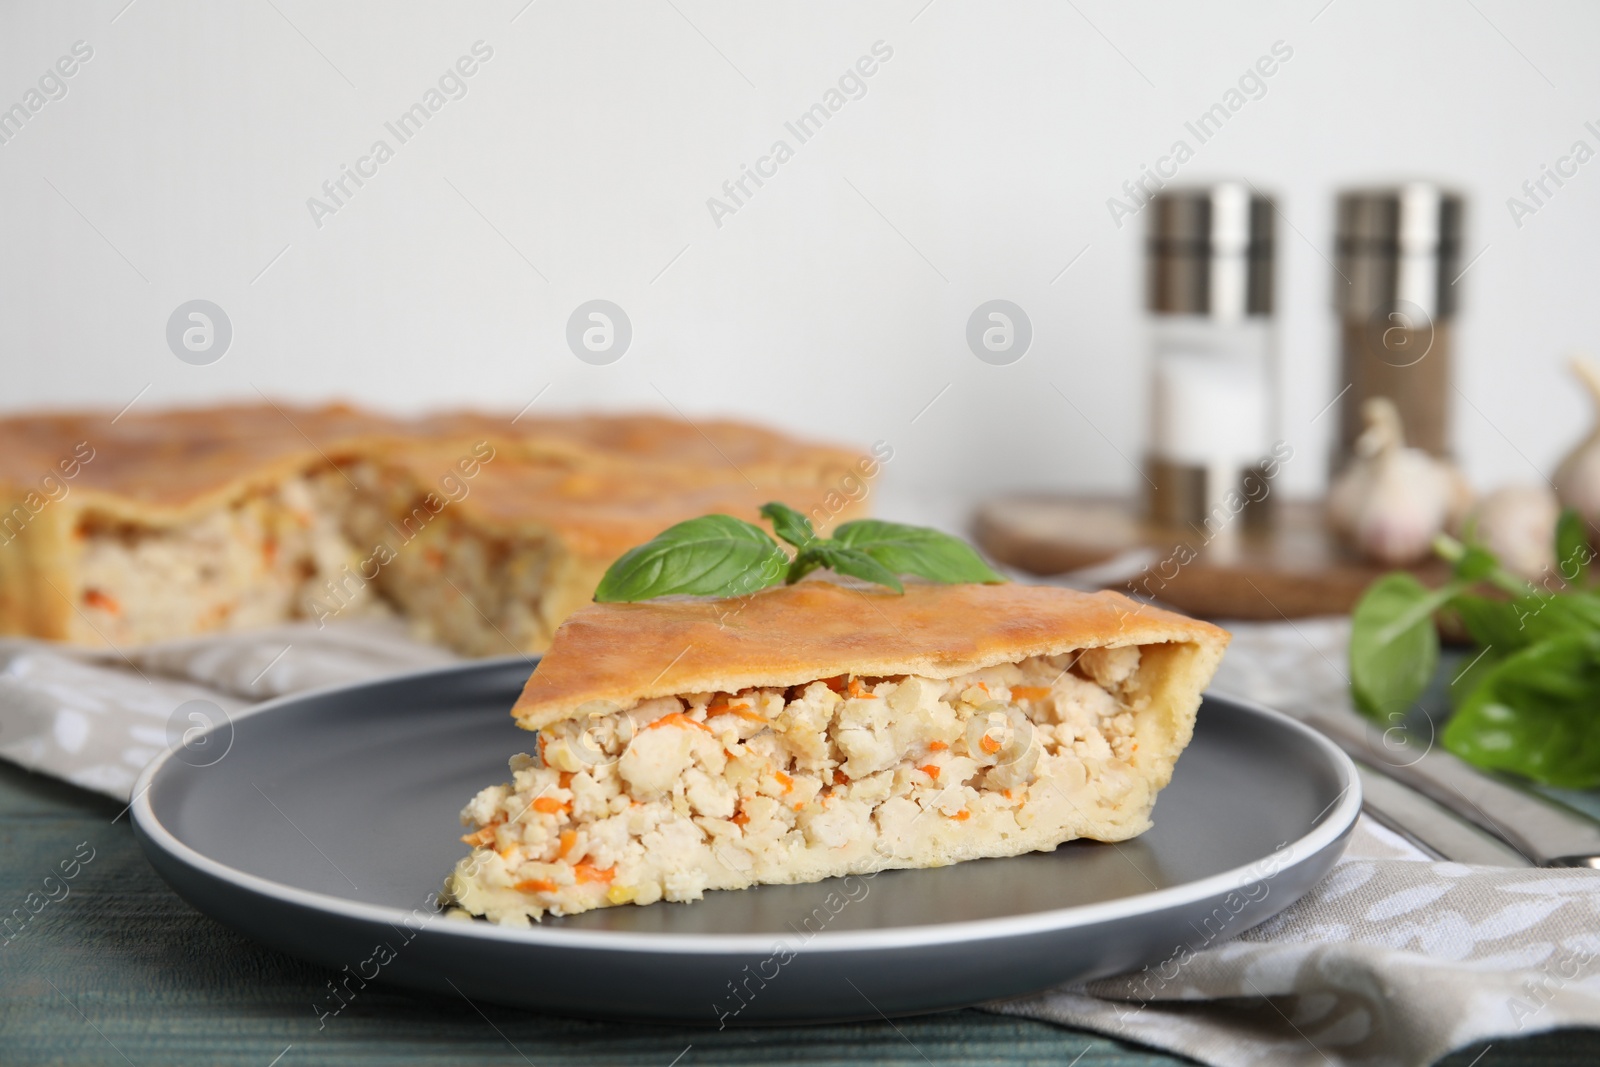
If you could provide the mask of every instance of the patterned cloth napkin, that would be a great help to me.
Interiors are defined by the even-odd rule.
[[[1177,945],[1166,961],[1132,974],[989,1005],[990,1010],[1052,1020],[1231,1067],[1250,1065],[1398,1067],[1431,1063],[1450,1050],[1480,1041],[1560,1027],[1600,1026],[1600,871],[1479,868],[1429,861],[1403,840],[1363,818],[1342,861],[1314,891],[1272,920],[1222,944]],[[126,801],[138,773],[151,757],[207,722],[272,696],[452,662],[452,654],[411,640],[397,622],[367,621],[317,628],[312,624],[154,646],[119,656],[24,640],[0,640],[0,757]],[[1289,711],[1345,705],[1342,665],[1348,626],[1342,619],[1239,625],[1215,687]]]
[[[0,639],[0,757],[127,802],[136,778],[151,759],[240,708],[281,695],[457,662],[454,653],[410,639],[402,623],[386,619],[334,622],[320,629],[313,623],[159,644],[116,652],[95,652],[29,639]]]
[[[1166,961],[1137,973],[1054,990],[990,1006],[992,1010],[1052,1020],[1177,1052],[1221,1067],[1407,1067],[1430,1064],[1452,1050],[1483,1041],[1564,1027],[1600,1026],[1600,871],[1492,868],[1432,861],[1398,836],[1363,816],[1341,861],[1316,889],[1276,917],[1227,943],[1176,945]],[[1287,712],[1349,708],[1344,674],[1349,622],[1346,618],[1228,626],[1234,638],[1213,687]]]

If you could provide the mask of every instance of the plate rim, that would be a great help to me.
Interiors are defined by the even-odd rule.
[[[1069,928],[1093,926],[1199,903],[1260,879],[1249,872],[1275,857],[1286,856],[1273,875],[1313,860],[1350,833],[1362,808],[1362,791],[1354,762],[1328,738],[1285,713],[1223,691],[1207,689],[1201,696],[1221,699],[1254,716],[1303,736],[1318,749],[1343,779],[1343,789],[1307,833],[1252,861],[1197,880],[1110,900],[1010,916],[869,930],[821,931],[807,941],[807,953],[854,953],[1025,937]],[[129,813],[144,847],[209,878],[282,904],[363,922],[392,924],[414,916],[414,910],[351,900],[282,883],[229,866],[185,844],[157,818],[149,794],[175,753],[169,747],[147,765],[135,782]],[[580,930],[534,924],[525,928],[481,922],[454,921],[431,929],[449,936],[537,948],[646,952],[702,957],[761,952],[770,949],[779,934],[680,934],[609,930]],[[539,657],[505,656],[402,673],[288,694],[229,714],[232,723],[306,701],[409,680],[500,669]]]

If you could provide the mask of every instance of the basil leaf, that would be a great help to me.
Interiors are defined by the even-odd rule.
[[[1560,594],[1538,593],[1504,600],[1466,594],[1456,597],[1450,605],[1458,614],[1468,633],[1476,643],[1505,655],[1547,639],[1568,634],[1600,631],[1600,596],[1586,591]]]
[[[1563,633],[1600,631],[1600,596],[1589,592],[1568,593],[1531,596],[1518,601],[1527,605],[1526,627],[1534,634],[1534,640]]]
[[[1352,696],[1358,709],[1371,717],[1394,721],[1411,708],[1435,672],[1439,655],[1439,639],[1432,616],[1455,592],[1453,587],[1437,591],[1429,590],[1407,572],[1387,574],[1367,589],[1353,611],[1349,656]]]
[[[1465,553],[1455,562],[1454,573],[1456,578],[1467,581],[1477,581],[1487,578],[1499,568],[1499,560],[1486,548],[1477,544],[1467,544]]]
[[[833,542],[864,553],[896,575],[912,575],[943,583],[1001,583],[1006,580],[987,565],[973,548],[960,539],[933,529],[868,519],[846,523],[835,530]]]
[[[1561,513],[1557,523],[1555,548],[1558,576],[1572,586],[1578,586],[1586,583],[1589,565],[1594,554],[1590,546],[1587,525],[1576,509],[1566,508]]]
[[[628,551],[607,570],[595,593],[596,602],[633,602],[673,594],[731,596],[751,593],[781,581],[789,562],[787,555],[762,528],[730,516],[717,514],[695,518],[668,528],[651,540]]]
[[[786,584],[794,584],[812,571],[827,566],[820,551],[814,547],[801,550],[790,563],[785,578]]]
[[[1585,789],[1600,786],[1600,730],[1596,730],[1596,708],[1600,706],[1600,633],[1569,633],[1534,644],[1504,659],[1490,671],[1452,717],[1441,736],[1447,749],[1477,766],[1517,773],[1538,782],[1565,788]]]
[[[809,519],[803,514],[781,502],[773,501],[762,506],[759,513],[773,523],[774,530],[780,538],[798,548],[804,548],[818,539]]]
[[[1457,712],[1475,693],[1486,677],[1503,662],[1509,653],[1502,654],[1497,648],[1484,648],[1449,682],[1448,689],[1449,707]]]
[[[837,573],[858,578],[891,588],[897,593],[904,593],[903,585],[894,573],[867,553],[829,541],[821,540],[802,550],[790,567],[787,581],[792,584],[815,568],[826,567]]]
[[[1496,599],[1473,594],[1462,594],[1452,602],[1451,607],[1457,614],[1465,630],[1477,645],[1494,649],[1503,654],[1509,654],[1531,643],[1533,638],[1524,622],[1531,606],[1521,602],[1524,598],[1516,600]]]

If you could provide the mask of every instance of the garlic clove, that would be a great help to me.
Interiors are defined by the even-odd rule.
[[[1356,455],[1329,490],[1328,517],[1332,527],[1366,557],[1388,565],[1402,565],[1420,561],[1430,553],[1433,538],[1470,503],[1470,489],[1455,468],[1419,449],[1405,447],[1399,411],[1389,398],[1370,398],[1361,409],[1367,426],[1356,444]]]
[[[1343,538],[1354,541],[1362,506],[1370,495],[1374,472],[1370,463],[1358,459],[1351,462],[1330,487],[1326,505],[1326,516],[1329,526]]]
[[[1572,371],[1588,389],[1595,407],[1595,422],[1586,438],[1573,448],[1561,462],[1552,480],[1561,504],[1576,509],[1592,529],[1600,530],[1600,367],[1581,355],[1574,355],[1569,363]]]
[[[1500,488],[1486,495],[1468,515],[1460,528],[1493,552],[1505,568],[1531,582],[1555,574],[1555,530],[1562,508],[1554,490],[1544,485],[1521,485]]]
[[[1403,427],[1398,408],[1391,399],[1384,397],[1372,397],[1365,402],[1362,409],[1365,426],[1355,445],[1356,453],[1365,458],[1372,459],[1404,447]]]
[[[1446,472],[1450,483],[1446,527],[1457,527],[1464,518],[1471,510],[1475,501],[1475,494],[1464,474],[1452,463],[1445,461],[1437,461]]]
[[[1449,512],[1452,484],[1429,455],[1418,450],[1402,449],[1379,461],[1368,497],[1363,503],[1355,527],[1356,544],[1367,556],[1389,565],[1402,565],[1423,559],[1429,554],[1434,537],[1444,529]]]

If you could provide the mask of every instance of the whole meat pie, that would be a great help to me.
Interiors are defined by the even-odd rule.
[[[458,412],[405,420],[338,405],[311,408],[268,403],[157,412],[78,412],[0,418],[0,632],[118,648],[214,632],[246,630],[303,619],[323,623],[372,611],[398,613],[426,637],[473,656],[541,650],[565,615],[587,601],[608,565],[624,550],[672,522],[711,511],[755,519],[760,502],[777,497],[825,523],[858,514],[878,461],[846,450],[804,443],[759,427],[728,421],[689,422],[650,415],[513,416]]]

